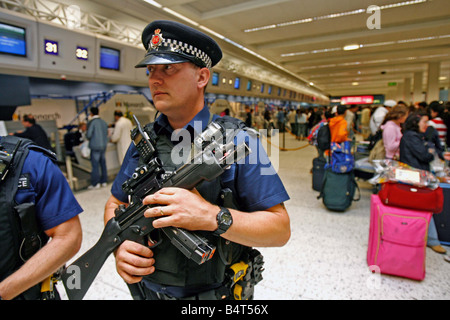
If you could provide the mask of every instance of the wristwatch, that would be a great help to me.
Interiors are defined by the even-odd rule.
[[[229,229],[233,222],[233,220],[232,216],[230,212],[227,208],[223,207],[220,207],[220,211],[217,215],[217,221],[218,227],[213,233],[218,236],[219,236],[224,233]]]

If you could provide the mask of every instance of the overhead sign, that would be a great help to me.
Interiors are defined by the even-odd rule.
[[[44,49],[46,54],[57,55],[59,55],[59,48],[58,43],[59,42],[46,39],[44,41]]]
[[[373,104],[374,100],[374,97],[372,96],[348,96],[346,97],[341,97],[341,103],[342,105],[361,104]]]
[[[88,49],[83,47],[77,46],[76,51],[76,58],[80,60],[88,60]]]

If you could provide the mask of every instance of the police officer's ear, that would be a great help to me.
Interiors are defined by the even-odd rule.
[[[206,88],[207,85],[210,77],[210,71],[208,68],[204,67],[205,68],[199,68],[198,71],[198,78],[197,82],[198,88]]]

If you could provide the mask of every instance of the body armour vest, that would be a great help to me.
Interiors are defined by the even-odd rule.
[[[189,259],[170,242],[163,232],[160,233],[163,239],[161,243],[153,249],[155,260],[155,271],[154,273],[144,277],[148,281],[162,285],[175,286],[199,286],[222,283],[224,279],[226,266],[238,259],[245,247],[241,245],[234,243],[215,235],[211,232],[206,232],[198,231],[213,245],[217,248],[215,254],[211,259],[200,265]],[[226,200],[230,195],[223,189],[220,176],[212,181],[205,181],[197,187],[197,191],[208,201],[214,204],[221,205],[231,208],[239,209],[236,204],[232,205],[232,201]],[[173,171],[182,165],[175,165],[171,158],[171,153],[174,146],[168,137],[164,135],[158,135],[156,145],[157,156],[162,162],[165,170],[169,171]],[[228,129],[232,129],[236,132],[241,129],[245,129],[245,124],[241,121],[237,119],[229,117],[223,117],[216,120],[216,122],[220,122],[222,126]],[[153,122],[146,126],[145,130],[153,130]]]
[[[0,282],[15,271],[47,242],[48,238],[43,231],[39,229],[34,210],[34,204],[30,203],[20,204],[15,203],[15,195],[20,187],[29,187],[24,185],[29,180],[22,175],[22,169],[26,158],[30,149],[40,150],[53,158],[53,154],[46,150],[37,146],[30,140],[13,136],[1,137],[0,146],[4,152],[11,153],[20,140],[20,145],[16,152],[7,175],[3,181],[0,181]]]

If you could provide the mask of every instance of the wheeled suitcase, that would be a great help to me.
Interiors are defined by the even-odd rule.
[[[371,195],[371,205],[370,224],[367,257],[367,262],[371,271],[419,280],[425,279],[425,269],[426,249],[428,234],[428,228],[432,213],[428,211],[421,211],[384,205],[378,195]]]
[[[321,192],[317,199],[323,198],[323,203],[327,209],[332,211],[343,212],[351,205],[353,201],[358,201],[360,198],[360,193],[359,188],[355,179],[353,171],[345,173],[334,173],[331,168],[326,169]],[[358,189],[358,197],[354,198],[355,194]]]
[[[450,245],[450,184],[445,183],[441,183],[440,186],[442,189],[444,198],[443,209],[440,213],[433,216],[437,231],[439,240],[442,244],[446,245]]]
[[[325,172],[325,168],[324,168],[327,162],[325,158],[323,157],[317,157],[313,159],[312,178],[312,186],[313,190],[317,191],[321,191],[322,189],[322,184]]]

